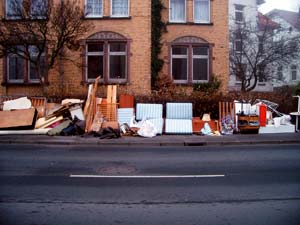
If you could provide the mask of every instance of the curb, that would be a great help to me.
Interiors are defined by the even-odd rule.
[[[224,140],[224,138],[207,138],[211,140],[198,140],[198,137],[187,138],[185,137],[177,137],[172,139],[172,142],[168,139],[155,139],[132,138],[116,139],[102,139],[92,137],[88,138],[77,136],[66,137],[34,136],[28,137],[30,138],[7,136],[0,136],[0,144],[23,144],[46,145],[64,145],[68,146],[73,145],[96,146],[155,146],[159,147],[168,146],[185,146],[189,147],[206,146],[220,146],[239,145],[280,144],[300,144],[300,135],[296,136],[292,138],[285,137],[287,139],[278,138],[274,137],[273,139],[258,139],[248,138],[251,140],[244,140],[248,137],[242,139],[234,137],[230,138],[225,138],[228,140]],[[189,139],[191,140],[184,140]]]

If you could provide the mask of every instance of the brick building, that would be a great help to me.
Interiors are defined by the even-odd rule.
[[[66,96],[77,97],[86,96],[87,84],[100,74],[103,74],[102,84],[115,83],[119,84],[119,93],[126,92],[134,94],[148,94],[151,90],[151,0],[81,0],[81,5],[85,10],[85,20],[91,22],[95,28],[81,39],[81,50],[71,53],[73,59],[78,62],[82,62],[85,67],[76,67],[72,62],[63,62],[63,85],[57,69],[51,70],[47,76],[49,83],[47,87],[49,96],[62,96],[62,92]],[[167,23],[168,32],[163,35],[163,47],[161,57],[166,62],[161,73],[172,77],[175,83],[183,84],[189,87],[196,82],[210,82],[213,73],[217,75],[222,82],[223,91],[227,88],[229,68],[228,57],[228,0],[162,0],[166,8],[163,12],[163,18]],[[0,95],[22,95],[35,96],[43,94],[37,81],[30,77],[30,67],[27,62],[22,62],[21,74],[16,74],[14,56],[8,56],[0,60],[0,78],[1,82]],[[1,14],[5,19],[17,19],[10,17],[9,0],[2,0],[0,4]],[[99,85],[99,93],[105,93],[105,85]]]
[[[229,53],[228,48],[229,44],[228,27],[228,0],[223,0],[163,0],[165,8],[163,15],[164,20],[167,21],[167,32],[163,37],[163,46],[162,57],[165,62],[162,73],[171,76],[175,83],[183,84],[191,87],[193,83],[198,83],[209,82],[214,74],[222,81],[222,90],[226,90],[228,81],[229,65],[228,57]]]

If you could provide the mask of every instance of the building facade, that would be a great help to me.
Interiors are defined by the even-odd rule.
[[[281,28],[279,32],[277,32],[275,38],[279,38],[282,36],[288,35],[288,37],[293,37],[300,36],[300,7],[299,12],[295,12],[275,9],[271,11],[267,14],[268,17],[280,25]],[[285,85],[297,85],[300,81],[300,53],[299,56],[292,59],[289,63],[275,66],[273,78],[273,83],[274,87],[277,87]],[[299,45],[299,42],[294,44]]]
[[[66,96],[85,96],[87,91],[87,84],[93,81],[95,77],[101,75],[101,79],[100,83],[107,84],[113,83],[120,84],[119,91],[126,90],[135,94],[148,93],[151,88],[150,84],[151,52],[151,1],[129,0],[80,0],[79,4],[85,11],[85,21],[92,23],[93,29],[83,37],[81,39],[81,47],[79,51],[71,52],[71,58],[84,66],[76,67],[73,62],[64,61],[62,66],[63,70],[63,81],[60,78],[57,69],[49,70],[48,79],[48,92],[49,96],[61,96],[62,90]],[[16,81],[13,74],[8,72],[13,70],[14,64],[9,62],[6,57],[1,59],[0,64],[2,69],[0,73],[0,78],[2,82],[0,94],[5,95],[42,95],[41,89],[38,84],[31,82],[28,76],[28,67],[23,62],[24,70],[24,74]],[[5,19],[9,19],[9,8],[10,0],[5,0],[1,6],[1,12]],[[105,85],[99,85],[99,91],[105,91]],[[63,89],[59,88],[62,81],[63,83]]]
[[[247,23],[247,26],[252,27],[252,29],[257,29],[257,32],[259,32],[258,26],[259,24],[259,17],[258,6],[265,2],[262,0],[229,0],[229,31],[234,38],[230,41],[230,46],[231,52],[239,53],[242,51],[241,42],[238,37],[234,37],[233,33],[234,33],[236,29],[244,23]],[[272,81],[262,80],[259,79],[255,88],[253,91],[273,91]],[[229,90],[241,90],[241,82],[237,76],[235,75],[233,71],[230,71],[229,86]]]
[[[80,40],[80,50],[69,53],[74,61],[83,66],[76,67],[72,61],[63,61],[61,65],[62,71],[58,69],[59,65],[49,71],[47,78],[47,92],[49,96],[59,96],[82,97],[86,96],[88,84],[94,81],[97,76],[101,75],[100,83],[105,85],[99,85],[98,91],[104,94],[106,90],[106,84],[119,84],[119,93],[126,92],[136,95],[148,95],[151,91],[151,0],[80,0],[79,4],[84,9],[85,13],[83,20],[92,24],[93,28],[90,32],[85,34]],[[164,7],[163,18],[167,23],[167,31],[162,38],[163,46],[161,57],[165,63],[161,74],[172,77],[174,83],[191,87],[194,83],[211,81],[212,73],[219,77],[223,84],[222,88],[226,91],[228,80],[228,25],[227,21],[228,15],[228,4],[227,0],[220,1],[206,0],[163,0]],[[19,95],[38,96],[43,94],[38,81],[34,77],[29,64],[14,55],[10,55],[0,59],[0,78],[1,82],[0,95]],[[7,20],[16,20],[10,9],[12,0],[5,0],[0,2],[1,16]]]
[[[174,83],[191,87],[196,83],[210,82],[214,74],[222,83],[222,90],[227,90],[229,66],[228,53],[228,46],[229,42],[227,18],[228,18],[228,3],[226,0],[222,1],[204,0],[162,0],[166,9],[163,12],[163,18],[167,25],[167,33],[164,34],[162,39],[163,45],[161,57],[165,62],[161,74],[166,75],[171,77]]]

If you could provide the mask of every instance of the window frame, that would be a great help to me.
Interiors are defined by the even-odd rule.
[[[170,76],[175,84],[190,84],[201,83],[205,83],[209,82],[211,78],[212,64],[212,49],[210,44],[188,43],[171,43],[169,53],[169,62],[170,60],[169,72]],[[187,49],[187,80],[176,80],[174,79],[172,70],[173,68],[173,57],[172,53],[174,47],[186,47]],[[201,58],[206,58],[207,60],[207,80],[194,80],[194,73],[193,68],[194,70],[193,59],[194,59],[193,54],[193,48],[196,47],[200,47],[207,48],[207,57],[198,57]]]
[[[171,4],[172,0],[170,0],[169,3],[169,22],[172,23],[186,23],[187,19],[187,11],[186,13],[187,9],[187,0],[183,0],[184,2],[184,19],[182,20],[172,20],[171,17],[171,9],[172,11]]]
[[[102,11],[101,9],[101,14],[88,14],[87,11],[88,4],[87,1],[89,0],[85,0],[85,11],[84,9],[85,14],[85,18],[102,18],[103,16],[103,9],[104,3],[103,5],[103,0],[101,0],[101,7]]]
[[[127,43],[121,42],[110,42],[108,43],[107,62],[107,77],[110,82],[126,82],[128,76],[127,74],[128,68],[127,70],[128,65],[127,48]],[[125,56],[125,78],[113,78],[109,77],[113,74],[110,74],[110,57],[112,56]],[[124,43],[125,45],[125,51],[123,52],[112,52],[110,49],[110,47],[112,43]]]
[[[283,66],[279,65],[281,66],[277,66],[277,72],[276,70],[277,79],[280,81],[284,80],[283,79]]]
[[[210,0],[199,0],[202,1],[207,1],[208,3],[208,19],[207,21],[201,20],[196,20],[195,18],[196,12],[195,14],[196,9],[195,4],[195,0],[193,2],[193,19],[194,23],[205,24],[209,24],[211,21],[211,4]]]
[[[105,74],[105,67],[104,69],[105,61],[105,43],[100,41],[98,42],[90,42],[86,43],[85,48],[85,60],[86,64],[85,73],[85,80],[89,83],[94,81],[96,79],[94,78],[89,78],[88,75],[88,57],[91,56],[102,56],[103,58],[103,70]],[[88,45],[90,44],[103,44],[103,52],[89,52],[88,49]],[[104,77],[102,73],[102,78],[101,76],[100,81],[103,81]]]
[[[88,75],[88,56],[92,55],[96,55],[94,54],[89,54],[87,50],[88,50],[88,44],[104,43],[103,44],[103,72],[102,76],[100,80],[100,83],[116,83],[121,84],[129,82],[129,48],[130,50],[129,41],[127,40],[113,40],[115,39],[107,40],[102,40],[98,39],[100,40],[86,40],[85,45],[85,58],[84,56],[85,64],[84,77],[84,81],[90,83],[94,82],[95,78],[89,78]],[[124,55],[125,57],[125,78],[121,78],[117,79],[113,78],[110,78],[110,70],[109,72],[110,64],[110,44],[112,44],[113,43],[124,43],[125,45],[125,52],[116,52],[111,55]]]
[[[47,17],[47,12],[49,5],[49,1],[47,0],[43,0],[47,2],[45,3],[46,5],[45,11],[44,13],[46,14],[40,14],[42,13],[38,14],[33,14],[33,7],[32,0],[30,0],[30,17],[33,19],[46,19]]]
[[[28,65],[26,66],[28,67],[27,72],[27,79],[29,82],[30,83],[40,83],[40,81],[37,77],[37,79],[31,79],[30,74],[31,76],[31,63],[28,59],[27,61]],[[46,61],[46,52],[43,52],[41,56],[45,58]],[[30,57],[34,57],[32,56],[36,55],[38,54],[31,53],[29,48]],[[30,45],[34,47],[35,46],[37,45]]]
[[[293,65],[295,64],[291,65],[290,69],[291,71],[291,79],[292,81],[296,81],[297,79],[297,74],[298,76],[297,72],[298,68],[297,65]]]
[[[191,58],[192,60],[192,69],[191,67],[192,75],[192,83],[207,83],[209,80],[209,76],[210,72],[209,63],[210,56],[208,55],[210,54],[209,47],[199,46],[192,46],[191,52],[192,56]],[[194,59],[206,59],[207,63],[207,79],[205,80],[194,80]],[[194,47],[205,48],[207,49],[207,55],[195,55],[197,57],[194,57],[194,50],[193,52],[194,48]]]
[[[8,15],[8,11],[9,13],[8,9],[10,9],[9,5],[11,4],[9,3],[15,0],[5,0],[5,18],[11,20],[17,20],[22,18],[22,13],[21,13],[17,15]],[[20,8],[22,9],[23,5],[23,0],[20,0],[20,4],[21,4]]]
[[[31,72],[31,63],[29,59],[22,58],[22,57],[17,54],[13,53],[8,53],[6,57],[5,56],[4,71],[4,75],[3,79],[5,84],[18,84],[22,85],[27,84],[39,84],[41,83],[39,79],[32,79],[30,78]],[[10,58],[11,56],[15,56],[13,57],[20,59],[18,60],[22,60],[23,72],[23,79],[10,79]],[[46,61],[47,54],[46,50],[42,55],[45,59]],[[47,83],[48,82],[47,78],[48,74],[45,74],[45,83]],[[31,56],[30,49],[25,50],[30,52],[29,53]],[[22,45],[15,45],[17,46],[23,47]],[[32,46],[37,46],[35,45],[29,45]],[[21,52],[20,54],[25,54]]]
[[[8,83],[19,84],[23,84],[25,82],[26,78],[25,74],[27,69],[26,60],[22,58],[18,55],[13,53],[9,53],[6,58],[6,74],[7,74],[6,78],[6,82]],[[23,78],[21,79],[10,79],[10,64],[11,58],[17,58],[17,60],[21,60],[22,62]]]
[[[171,73],[172,79],[174,82],[175,83],[188,83],[189,81],[189,46],[179,45],[175,45],[171,47]],[[173,59],[186,59],[186,69],[187,67],[186,75],[186,79],[182,80],[175,80],[173,76]],[[175,57],[173,57],[173,48],[186,48],[187,53],[185,54],[187,55],[175,55]]]
[[[239,24],[243,23],[245,18],[244,15],[244,11],[245,5],[235,4],[234,17],[234,19],[235,23]],[[236,15],[237,13],[241,13],[242,17],[242,20],[237,20],[237,16]],[[240,7],[240,9],[237,8]]]
[[[113,0],[110,0],[110,13],[111,17],[116,18],[128,18],[130,14],[130,0],[127,0],[127,6],[128,4],[127,11],[127,15],[113,15]]]

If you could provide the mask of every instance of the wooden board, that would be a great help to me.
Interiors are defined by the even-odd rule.
[[[34,107],[30,109],[26,109],[7,111],[0,111],[0,129],[34,129],[35,124],[37,116],[37,111]]]

